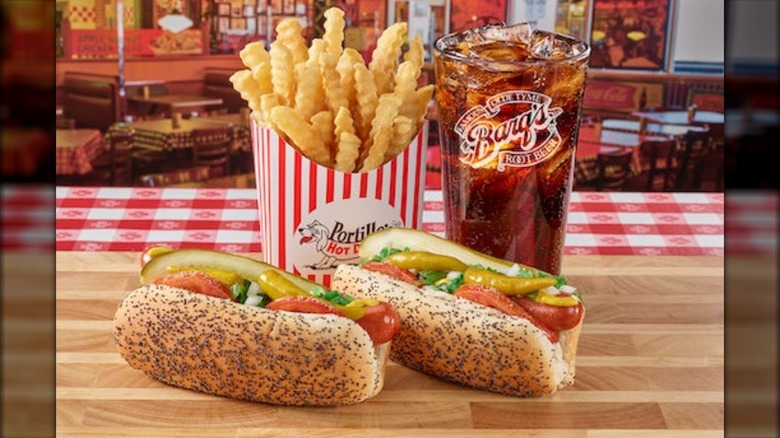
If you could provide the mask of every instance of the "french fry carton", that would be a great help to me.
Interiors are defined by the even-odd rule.
[[[332,275],[339,264],[355,264],[359,262],[359,244],[369,233],[390,227],[421,228],[426,165],[426,155],[428,126],[427,122],[405,150],[396,157],[375,170],[362,173],[347,173],[328,168],[308,159],[274,130],[257,124],[252,119],[252,138],[257,187],[262,257],[263,261],[316,282],[329,286]]]

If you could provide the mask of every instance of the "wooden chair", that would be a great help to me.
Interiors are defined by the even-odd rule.
[[[77,179],[82,185],[99,186],[130,186],[132,183],[132,152],[134,141],[133,132],[112,132],[103,139],[107,144],[107,151],[95,158],[92,162],[92,170],[84,175],[77,176],[73,175],[73,179]]]
[[[704,159],[711,151],[711,139],[709,130],[702,132],[689,132],[684,135],[674,155],[674,159],[676,163],[675,181],[673,190],[678,191],[700,191]]]
[[[110,126],[120,120],[120,98],[118,90],[118,76],[72,72],[66,72],[63,85],[63,116],[74,120],[78,127],[96,129],[106,132]]]
[[[636,178],[632,178],[631,183],[632,187],[642,191],[671,191],[674,180],[673,174],[675,171],[673,157],[677,143],[673,138],[665,141],[646,141],[641,144],[639,148],[639,161],[641,165],[641,172]]]
[[[138,145],[133,149],[133,172],[138,178],[142,175],[169,172],[190,168],[192,165],[192,148],[179,148],[171,150],[164,150]]]
[[[212,177],[218,177],[230,175],[230,154],[233,147],[234,131],[232,124],[213,128],[196,129],[192,131],[193,145],[193,166],[208,166]]]
[[[598,191],[622,191],[631,172],[632,150],[621,150],[616,152],[606,153],[599,153],[597,157],[598,176],[595,181],[595,189]]]
[[[703,160],[702,182],[701,189],[707,191],[724,191],[725,159],[725,142],[721,141],[715,141],[713,145],[711,153],[707,154]]]
[[[223,107],[230,113],[238,113],[241,109],[246,107],[246,101],[242,99],[240,94],[233,87],[229,79],[234,72],[234,69],[216,68],[211,68],[207,67],[204,75],[202,95],[206,96],[222,98],[223,102]]]
[[[248,151],[241,149],[237,149],[230,154],[231,163],[230,167],[231,173],[235,174],[254,173],[254,156],[252,150]]]
[[[148,174],[159,173],[164,172],[163,166],[169,161],[165,152],[160,150],[137,146],[133,151],[133,156],[132,160],[133,164],[133,173],[137,176]]]

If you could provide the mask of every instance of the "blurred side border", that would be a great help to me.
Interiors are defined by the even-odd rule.
[[[777,403],[778,393],[777,363],[778,341],[777,315],[778,311],[777,255],[778,179],[777,161],[771,158],[779,138],[778,105],[780,66],[778,52],[778,2],[774,0],[726,0],[726,80],[725,176],[726,192],[725,328],[725,437],[778,437]]]
[[[0,67],[0,169],[2,173],[2,187],[0,191],[0,237],[2,241],[0,287],[2,298],[2,367],[0,373],[2,381],[2,429],[0,435],[7,437],[55,437],[55,374],[54,361],[55,339],[54,261],[55,145],[55,41],[54,18],[55,2],[50,0],[0,0],[0,53],[2,60]]]

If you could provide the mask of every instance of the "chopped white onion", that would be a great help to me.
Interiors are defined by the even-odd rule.
[[[540,291],[546,294],[554,296],[558,295],[559,291],[556,287],[552,286],[549,286],[542,289],[540,289]]]
[[[562,285],[559,289],[562,293],[571,295],[572,294],[577,290],[576,288],[568,285]]]
[[[462,273],[459,271],[451,271],[447,274],[446,279],[449,280],[453,280],[460,276]]]
[[[245,305],[252,306],[258,306],[262,300],[262,297],[258,295],[251,295],[249,296],[248,296],[244,303]]]
[[[506,273],[507,276],[513,277],[517,277],[522,271],[522,270],[519,265],[516,263],[510,267]]]
[[[249,288],[248,286],[247,295],[250,296],[256,296],[260,294],[261,293],[261,289],[259,285],[255,282],[251,282]]]

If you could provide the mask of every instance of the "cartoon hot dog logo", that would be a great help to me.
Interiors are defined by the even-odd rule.
[[[355,213],[347,217],[334,214],[335,203],[316,210],[308,217],[301,221],[295,232],[293,249],[296,268],[303,274],[332,270],[342,263],[357,263],[359,259],[358,250],[363,239],[370,234],[383,229],[402,225],[400,218],[390,207],[374,200],[356,199],[342,202],[343,211],[350,211]]]
[[[561,138],[557,129],[556,120],[563,110],[558,107],[551,108],[552,99],[548,96],[537,92],[513,90],[498,94],[490,98],[486,103],[472,108],[461,116],[455,126],[455,131],[462,139],[460,146],[460,161],[474,168],[481,168],[495,163],[497,170],[502,171],[507,167],[528,167],[543,161],[549,157],[561,144]],[[496,117],[501,111],[512,110],[516,115],[503,121]]]
[[[396,225],[387,224],[379,225],[376,221],[358,227],[352,230],[347,230],[342,222],[336,220],[332,230],[316,219],[297,230],[301,237],[299,241],[299,245],[312,244],[321,256],[319,260],[306,266],[314,270],[331,269],[336,268],[339,263],[350,262],[357,262],[359,246],[364,237],[376,231]]]

